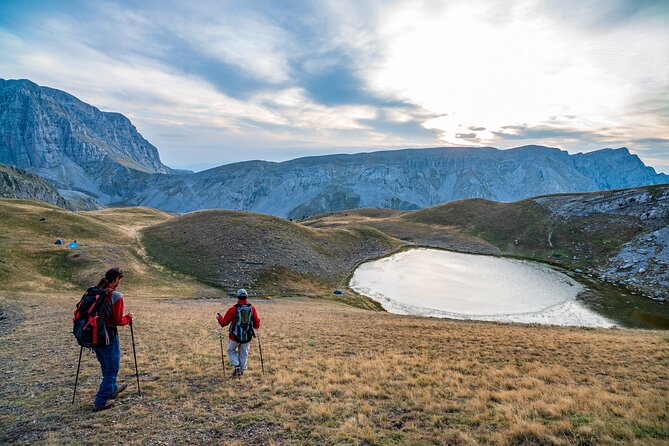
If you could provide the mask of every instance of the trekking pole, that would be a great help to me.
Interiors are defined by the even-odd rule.
[[[257,333],[257,337],[259,346],[259,350],[260,354],[261,363],[262,373],[264,377],[264,363],[263,359],[262,350],[259,333]]]
[[[130,328],[131,336],[132,341],[133,353],[135,365],[138,390],[138,393],[141,397],[141,391],[140,387],[138,371],[136,354],[134,336],[132,320],[129,324]]]
[[[81,357],[82,359],[83,346],[81,346],[78,364],[75,381],[73,396],[72,400],[72,404],[74,404],[75,400],[77,386],[79,373],[80,369]]]
[[[218,330],[219,334],[220,345],[221,353],[222,366],[224,371],[225,371],[225,367],[224,354],[222,336],[222,328],[219,326]]]

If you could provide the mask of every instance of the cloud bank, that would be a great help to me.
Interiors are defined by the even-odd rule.
[[[444,145],[487,145],[506,147],[534,143],[561,147],[573,152],[625,145],[658,170],[669,172],[669,5],[666,1],[509,1],[343,1],[308,2],[236,1],[203,1],[192,4],[174,1],[118,2],[3,2],[0,6],[0,78],[28,78],[42,85],[63,89],[102,109],[121,112],[130,117],[142,134],[160,149],[163,160],[171,166],[197,169],[227,162],[256,158],[275,160],[333,152]]]

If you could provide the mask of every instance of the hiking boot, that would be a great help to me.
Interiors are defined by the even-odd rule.
[[[113,400],[109,400],[102,406],[94,406],[92,410],[93,412],[97,412],[105,410],[111,407],[114,403],[114,401]]]
[[[232,376],[241,376],[242,372],[241,368],[239,366],[235,366],[235,367],[232,373]]]
[[[120,393],[124,391],[128,386],[126,383],[123,383],[118,385],[117,384],[116,388],[111,397],[111,399],[116,399]]]

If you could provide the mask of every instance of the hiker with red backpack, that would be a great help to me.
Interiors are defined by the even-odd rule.
[[[117,376],[120,366],[121,352],[117,327],[131,324],[133,317],[131,313],[124,315],[124,307],[122,294],[116,290],[123,276],[123,271],[116,267],[108,270],[96,286],[88,289],[77,306],[75,312],[73,332],[80,346],[94,349],[101,367],[102,380],[94,402],[93,412],[107,409],[113,404],[113,400],[128,386],[124,383],[116,384]]]
[[[217,320],[222,328],[230,324],[229,333],[229,338],[227,350],[231,365],[234,367],[233,376],[241,376],[246,369],[250,343],[255,334],[254,329],[257,330],[260,326],[260,321],[257,311],[254,306],[248,303],[248,292],[244,289],[238,289],[237,294],[238,301],[237,304],[229,308],[223,317],[220,313],[217,313]]]

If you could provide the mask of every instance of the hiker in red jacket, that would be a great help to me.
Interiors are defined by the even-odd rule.
[[[229,340],[227,350],[231,365],[234,367],[233,376],[241,376],[246,368],[247,359],[250,346],[250,342],[255,335],[254,329],[259,329],[260,325],[260,321],[256,309],[247,301],[248,295],[246,289],[238,289],[237,294],[238,301],[237,304],[229,308],[225,315],[217,314],[217,319],[222,328],[230,324],[229,335]]]
[[[115,290],[123,277],[123,271],[119,268],[113,268],[108,270],[95,288],[107,290],[111,294],[110,305],[105,311],[105,320],[110,339],[109,345],[94,348],[98,360],[101,366],[102,380],[96,396],[93,411],[105,410],[113,404],[113,400],[127,387],[127,383],[116,384],[117,376],[120,366],[120,359],[121,353],[117,327],[127,325],[131,322],[133,317],[131,313],[124,315],[124,308],[122,294]]]

